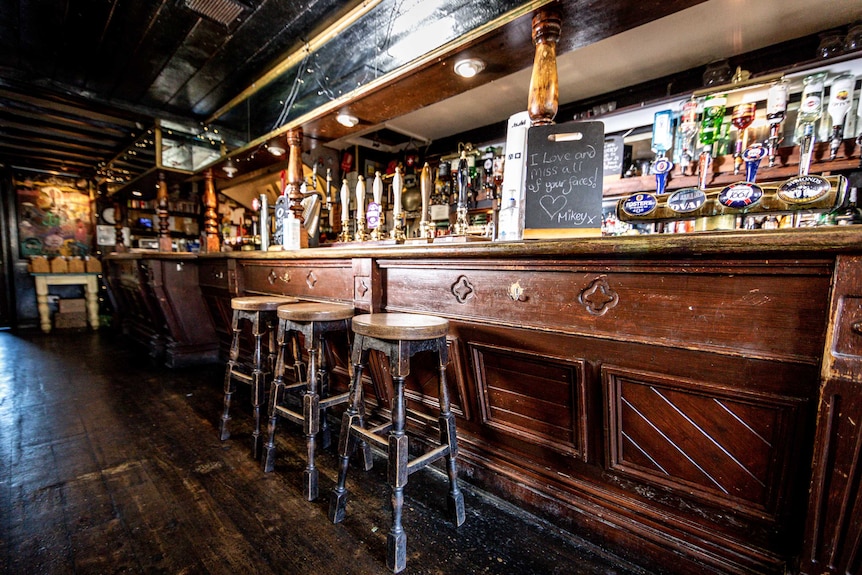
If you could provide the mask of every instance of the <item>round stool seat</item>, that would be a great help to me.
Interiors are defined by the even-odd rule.
[[[299,322],[326,321],[335,321],[348,319],[354,316],[354,309],[349,306],[337,304],[310,302],[301,302],[292,304],[279,306],[277,309],[277,318],[282,319]]]
[[[242,296],[240,297],[235,297],[231,299],[231,307],[234,310],[247,311],[276,311],[279,305],[298,303],[301,300],[288,296]]]
[[[417,314],[399,313],[379,313],[377,314],[364,314],[353,317],[353,330],[355,334],[386,340],[405,340],[412,341],[434,339],[445,336],[448,332],[448,320],[433,316]]]

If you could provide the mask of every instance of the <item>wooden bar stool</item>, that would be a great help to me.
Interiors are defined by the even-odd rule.
[[[465,520],[463,496],[458,486],[456,471],[457,440],[454,416],[451,412],[445,370],[448,360],[447,342],[448,320],[426,315],[395,313],[365,314],[354,317],[352,327],[355,337],[352,349],[354,373],[349,392],[350,396],[348,407],[344,415],[339,440],[340,467],[338,480],[330,500],[329,519],[336,524],[345,517],[348,494],[345,485],[350,456],[357,440],[362,440],[377,446],[388,453],[388,481],[392,494],[392,524],[387,539],[387,566],[396,573],[406,567],[406,535],[402,526],[402,512],[404,488],[410,474],[445,456],[450,486],[447,504],[455,524],[460,526]],[[408,450],[408,438],[405,433],[406,410],[404,394],[405,378],[409,373],[411,356],[426,350],[437,351],[439,372],[439,445],[422,455],[410,460]],[[363,418],[363,397],[361,375],[371,349],[383,352],[388,358],[394,389],[394,395],[390,423],[366,430]]]
[[[285,304],[298,303],[298,299],[286,296],[245,296],[232,298],[232,340],[224,380],[224,410],[221,418],[220,437],[223,442],[231,436],[228,426],[231,397],[235,390],[235,380],[251,385],[252,390],[251,397],[254,416],[253,446],[252,451],[254,458],[259,458],[262,444],[260,433],[260,406],[264,403],[265,385],[265,374],[271,371],[275,354],[274,338],[273,337],[277,306]],[[250,323],[255,342],[251,366],[244,366],[239,361],[240,322],[244,320]],[[262,339],[266,333],[269,337],[269,359],[265,370],[263,358]]]
[[[347,402],[349,394],[345,393],[326,398],[328,390],[328,371],[325,360],[324,333],[341,331],[349,338],[350,319],[354,316],[354,308],[345,305],[309,302],[296,303],[277,307],[278,326],[277,330],[278,352],[276,359],[275,376],[271,386],[269,409],[269,434],[264,449],[263,471],[268,472],[273,469],[276,457],[274,440],[278,416],[302,425],[307,440],[307,464],[304,474],[305,493],[307,500],[314,501],[318,494],[318,472],[315,462],[317,436],[325,422],[325,414],[328,407]],[[296,382],[287,386],[284,381],[285,353],[290,342],[294,350]],[[281,403],[285,392],[302,391],[302,412],[293,411]],[[309,359],[307,375],[303,376],[298,341],[298,334],[303,334]]]

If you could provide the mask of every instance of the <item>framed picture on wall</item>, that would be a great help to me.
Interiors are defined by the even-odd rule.
[[[375,173],[382,170],[382,165],[378,162],[370,160],[365,160],[365,166],[364,175],[367,181],[368,180],[375,177]]]
[[[94,230],[91,198],[87,192],[77,188],[74,181],[50,176],[26,177],[16,176],[13,181],[17,199],[19,244],[22,258],[34,255],[61,256],[84,256],[90,252],[94,238]]]

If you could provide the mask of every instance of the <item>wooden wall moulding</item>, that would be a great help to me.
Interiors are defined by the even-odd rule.
[[[350,302],[355,298],[352,277],[352,263],[348,260],[302,260],[298,261],[240,260],[238,266],[244,279],[243,289],[249,293],[271,293],[331,301]]]
[[[740,514],[771,521],[778,521],[778,504],[786,500],[788,478],[782,471],[790,466],[792,450],[799,448],[796,442],[806,424],[804,407],[808,399],[751,390],[732,389],[709,382],[672,378],[660,374],[620,368],[605,363],[602,373],[607,400],[608,438],[608,469],[675,492],[682,498],[694,498],[735,510]]]
[[[387,310],[442,314],[448,317],[547,330],[571,334],[585,334],[657,345],[694,347],[728,354],[817,363],[822,352],[831,271],[828,265],[816,266],[804,263],[765,270],[761,262],[704,262],[695,267],[668,261],[645,266],[607,262],[573,265],[489,260],[424,263],[416,261],[388,261],[380,263],[385,272]],[[510,288],[516,281],[522,291],[518,301],[512,299]],[[751,325],[769,325],[772,329],[753,332]]]
[[[381,281],[381,275],[378,260],[370,258],[354,258],[352,272],[353,284],[352,288],[354,307],[365,312],[378,312],[382,310],[383,287]]]
[[[474,369],[481,423],[495,430],[527,442],[538,444],[587,461],[588,416],[585,398],[585,365],[583,360],[529,353],[516,349],[477,343],[468,343]]]

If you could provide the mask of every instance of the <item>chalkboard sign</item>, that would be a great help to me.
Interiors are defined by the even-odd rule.
[[[623,174],[625,170],[626,160],[627,155],[630,163],[631,147],[625,145],[622,136],[609,136],[604,139],[603,168],[603,176],[606,178],[620,178]]]
[[[532,127],[528,132],[524,238],[574,237],[601,234],[604,126],[602,122],[570,122],[563,124]]]

